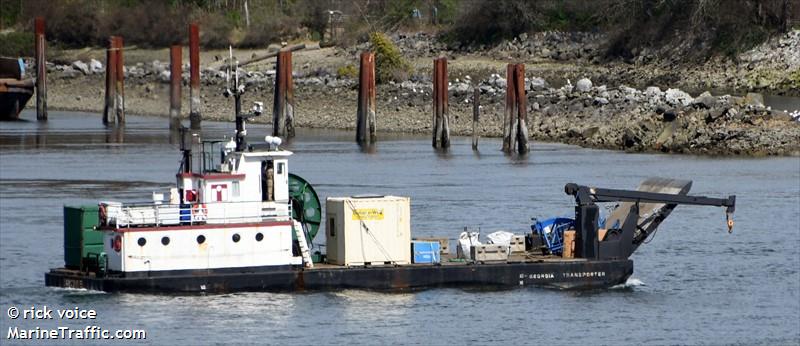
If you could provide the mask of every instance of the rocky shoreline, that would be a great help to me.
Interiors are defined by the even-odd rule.
[[[692,95],[677,88],[631,87],[643,83],[615,83],[620,77],[595,79],[591,73],[583,73],[587,78],[561,79],[547,73],[549,64],[532,59],[526,80],[530,134],[535,140],[569,143],[587,147],[630,151],[717,155],[765,156],[770,155],[800,155],[800,121],[800,110],[772,110],[758,93],[748,93],[744,96],[714,95],[708,92]],[[324,57],[348,57],[358,51],[357,47],[351,51],[331,48],[295,54],[313,54],[314,66],[295,66],[295,122],[298,127],[319,128],[354,129],[356,109],[356,79],[335,74],[335,62],[326,66]],[[481,136],[500,136],[506,83],[502,63],[480,68],[459,65],[465,59],[457,58],[451,62],[453,70],[450,75],[450,114],[451,134],[470,135],[472,130],[472,96],[474,87],[481,90],[481,117],[478,129]],[[426,71],[419,71],[409,81],[379,85],[377,93],[378,132],[429,133],[431,126],[432,85]],[[104,78],[102,62],[90,61],[49,67],[49,106],[54,109],[102,112]],[[166,116],[168,112],[168,63],[152,61],[126,66],[126,107],[129,113]],[[205,120],[228,120],[232,118],[230,100],[221,96],[225,74],[208,67],[202,70],[202,112]],[[243,102],[263,101],[266,115],[271,114],[274,68],[267,63],[240,73],[248,89]],[[556,60],[564,53],[575,65],[594,64],[591,45],[569,45],[570,49],[557,50]],[[422,41],[410,49],[400,37],[397,41],[402,50],[416,52],[422,61],[439,54],[441,48]],[[796,32],[775,43],[793,49],[800,40],[800,33]],[[761,64],[752,69],[761,71],[776,63],[761,56]],[[540,46],[549,51],[549,35],[540,35]],[[183,114],[188,114],[188,88],[184,93]],[[784,64],[800,65],[789,52]],[[593,70],[614,70],[614,65],[607,64]],[[265,116],[258,121],[269,122],[271,117]],[[770,54],[783,54],[780,49]],[[487,54],[502,51],[496,48]],[[637,79],[628,75],[628,82]],[[548,53],[538,47],[537,52]],[[184,73],[184,84],[189,76]]]

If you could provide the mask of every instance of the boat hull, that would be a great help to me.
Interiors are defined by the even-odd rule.
[[[448,287],[497,289],[532,286],[540,286],[561,289],[584,289],[605,288],[624,283],[633,272],[633,261],[627,260],[590,261],[579,260],[565,261],[556,260],[533,262],[506,263],[421,265],[365,267],[348,267],[323,265],[313,269],[304,269],[296,267],[270,267],[169,272],[143,273],[126,277],[118,276],[96,277],[90,273],[58,268],[45,274],[45,284],[52,287],[75,288],[113,292],[184,293],[255,291],[279,292],[354,289],[389,291],[405,291]]]
[[[17,87],[9,87],[5,85],[0,85],[0,120],[9,121],[18,120],[20,112],[24,109],[27,103],[31,98],[33,94],[33,88]]]

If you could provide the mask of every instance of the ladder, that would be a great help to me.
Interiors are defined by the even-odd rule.
[[[293,229],[295,233],[300,248],[304,266],[306,268],[313,268],[313,264],[310,252],[307,241],[305,236],[305,232],[303,231],[302,224],[296,220],[293,220]]]

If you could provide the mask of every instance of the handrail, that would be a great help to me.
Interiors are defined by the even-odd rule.
[[[210,224],[226,224],[248,222],[258,222],[270,220],[287,219],[291,218],[292,213],[291,202],[275,202],[276,204],[285,206],[286,209],[280,208],[264,208],[265,201],[230,201],[228,202],[194,203],[190,204],[158,204],[154,202],[146,203],[130,203],[106,206],[106,223],[116,229],[149,226],[164,226]]]

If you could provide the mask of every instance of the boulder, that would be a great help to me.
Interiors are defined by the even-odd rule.
[[[601,97],[597,97],[595,98],[594,99],[594,104],[597,105],[605,105],[609,104],[609,100],[607,98]]]
[[[167,70],[164,70],[159,73],[159,80],[164,83],[169,83],[170,81],[171,76],[171,72]]]
[[[536,90],[538,91],[547,89],[549,86],[547,82],[547,81],[542,78],[538,77],[534,77],[530,79],[530,86],[531,90]]]
[[[708,109],[714,108],[717,103],[717,98],[711,95],[709,91],[704,92],[696,98],[694,100],[692,104],[696,107]]]
[[[668,89],[665,93],[665,99],[667,103],[673,106],[688,106],[694,101],[692,97],[687,93],[681,90],[677,89]]]
[[[89,67],[91,72],[95,74],[104,72],[103,64],[97,60],[95,59],[91,59],[89,63]]]
[[[645,88],[645,94],[648,100],[651,104],[655,104],[659,102],[663,94],[659,87],[652,86]]]
[[[78,71],[79,71],[85,75],[88,75],[90,72],[89,66],[85,63],[79,60],[75,60],[71,65],[71,67]]]
[[[764,99],[762,94],[758,93],[747,93],[744,99],[744,105],[760,106],[764,106]]]
[[[588,92],[591,90],[592,86],[592,81],[587,78],[583,78],[579,80],[578,80],[576,84],[576,87],[577,91],[582,92]]]
[[[61,78],[66,79],[70,79],[78,77],[81,73],[70,66],[66,66],[63,70],[61,74]]]

